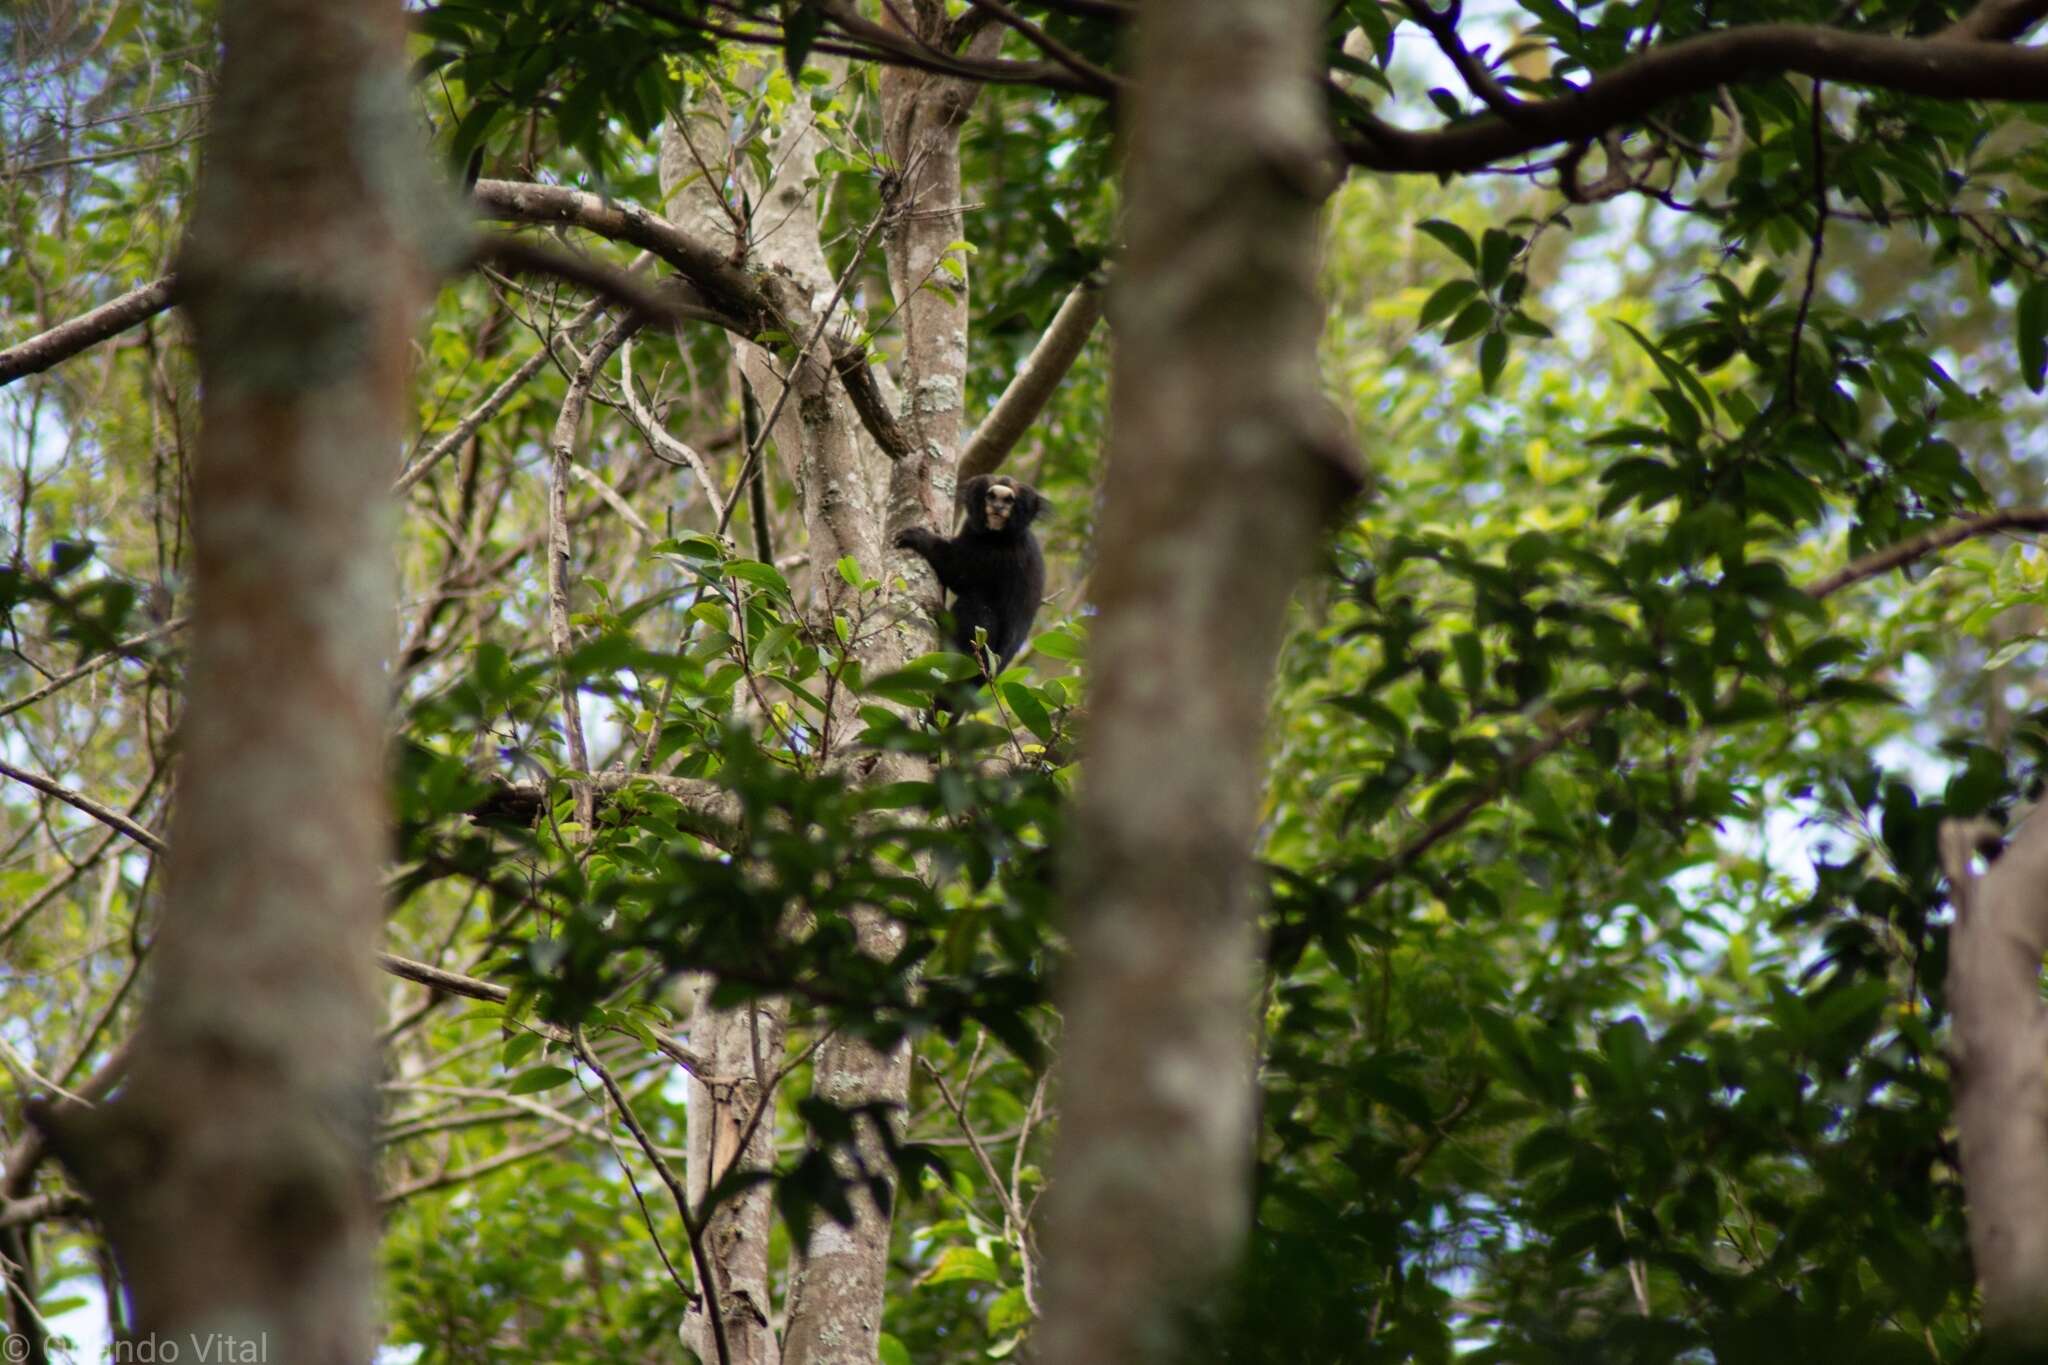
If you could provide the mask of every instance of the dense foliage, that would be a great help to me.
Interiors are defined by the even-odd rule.
[[[1268,880],[1256,1230],[1240,1297],[1216,1308],[1216,1355],[1233,1360],[1963,1360],[1976,1331],[1944,1054],[1947,909],[1934,834],[1951,814],[2007,820],[2038,788],[2048,729],[2038,678],[2044,560],[2025,540],[1986,533],[1893,561],[1858,557],[2032,499],[2048,321],[2048,141],[2016,110],[1770,78],[1687,96],[1605,151],[1608,203],[1580,159],[1523,180],[1354,178],[1329,207],[1327,377],[1376,475],[1299,605],[1272,702],[1272,763],[1258,853]],[[1028,1222],[1056,1109],[1057,870],[1086,690],[1088,536],[1105,422],[1107,346],[1093,343],[1010,468],[1047,493],[1054,599],[1025,658],[950,716],[929,709],[969,668],[953,654],[866,678],[848,651],[873,620],[808,613],[806,583],[831,573],[868,601],[877,565],[807,563],[785,465],[742,499],[761,417],[714,334],[644,335],[598,391],[574,526],[575,649],[551,651],[542,570],[548,435],[579,357],[566,348],[405,496],[390,951],[503,987],[499,1001],[449,1001],[394,984],[385,1130],[392,1358],[552,1362],[672,1358],[689,1240],[565,1030],[582,1031],[660,1149],[681,1151],[685,1106],[658,1045],[686,1003],[784,996],[796,1010],[775,1124],[782,1239],[849,1197],[825,1158],[856,1121],[804,1085],[810,1051],[829,1030],[918,1041],[884,1356],[926,1362],[1008,1355],[1031,1324]],[[163,321],[6,392],[5,762],[162,829],[178,684],[193,381],[176,323]],[[830,251],[884,356],[894,341],[886,278],[858,252],[884,176],[868,65],[846,63],[800,4],[771,32],[739,6],[445,3],[418,15],[422,107],[452,168],[569,183],[655,207],[654,143],[666,111],[715,85],[757,159],[764,129],[807,116],[826,132]],[[0,107],[4,345],[168,268],[212,58],[203,14],[126,2],[0,24],[24,74]],[[160,890],[144,848],[17,777],[0,792],[0,1010],[9,1137],[31,1092],[74,1084],[123,1037]],[[970,412],[998,392],[1068,289],[1116,261],[1112,111],[1089,91],[991,88],[966,136],[975,311]],[[569,290],[476,273],[442,290],[418,356],[421,450],[556,336],[592,344]],[[1500,76],[1525,98],[1618,63],[1646,36],[1836,15],[1800,0],[1717,6],[1521,4],[1516,42],[1541,38],[1555,64]],[[1400,8],[1352,2],[1331,15],[1339,133],[1373,101],[1464,116]],[[43,1227],[44,1315],[80,1342],[97,1334],[113,1273],[84,1220]],[[593,767],[709,783],[716,796],[620,781],[579,821],[560,715],[565,694],[581,699]],[[642,432],[621,385],[638,384],[711,463],[734,522]],[[1115,6],[1054,6],[1046,27],[1089,65],[1116,66]],[[893,960],[861,954],[852,912],[877,905],[910,928]],[[853,766],[875,749],[929,758],[930,780],[862,786]],[[1867,30],[1922,34],[1956,17],[1937,4],[1861,8]],[[119,658],[45,697],[46,684],[112,648]],[[845,695],[864,698],[859,734],[831,733]]]

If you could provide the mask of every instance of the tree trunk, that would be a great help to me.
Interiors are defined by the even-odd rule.
[[[939,602],[936,583],[924,561],[892,546],[897,531],[924,524],[950,532],[963,414],[969,327],[967,279],[940,274],[938,262],[963,233],[959,134],[979,87],[918,72],[892,68],[882,78],[882,116],[887,146],[902,176],[897,201],[886,209],[885,256],[905,342],[901,359],[902,419],[915,448],[890,468],[879,556],[861,563],[885,563],[884,579],[902,576],[912,587],[905,609],[921,605],[927,610],[875,635],[861,651],[865,676],[878,677],[937,644],[929,609]],[[878,1206],[864,1187],[852,1192],[857,1221],[846,1229],[821,1218],[793,1269],[786,1355],[789,1365],[833,1365],[876,1360],[886,1283],[892,1209]],[[814,1093],[839,1106],[888,1105],[899,1113],[908,1101],[912,1056],[908,1039],[883,1052],[856,1038],[838,1036],[821,1048],[815,1069]],[[863,952],[885,960],[900,951],[905,937],[898,923],[870,910],[856,924]],[[861,754],[864,781],[885,783],[913,778],[912,762],[899,754]],[[894,1191],[893,1169],[880,1134],[863,1125],[859,1142],[861,1164]],[[947,24],[942,6],[918,6],[926,41],[941,42]],[[813,523],[812,565],[830,564],[821,549]],[[996,33],[987,29],[969,47],[990,48]],[[854,1174],[842,1153],[841,1174]]]
[[[2017,831],[2005,851],[1981,878],[1970,869],[1976,840],[1994,831],[1975,822],[1948,822],[1942,829],[1943,858],[1955,905],[1947,981],[1952,1024],[1954,1107],[1968,1210],[1970,1244],[1983,1300],[1984,1323],[1998,1359],[2039,1359],[2048,1342],[2048,1008],[2039,994],[2043,956],[2048,950],[2048,821],[2037,811]]]
[[[164,921],[152,954],[153,982],[124,1091],[105,1109],[51,1120],[53,1145],[92,1195],[126,1271],[140,1333],[193,1358],[210,1342],[215,1359],[255,1342],[267,1360],[360,1365],[375,1351],[375,1207],[371,1160],[380,1007],[372,982],[383,917],[378,874],[389,852],[384,788],[385,662],[393,616],[388,492],[404,431],[409,340],[427,279],[419,235],[437,192],[413,131],[400,5],[336,5],[324,0],[232,0],[222,6],[226,59],[180,279],[197,328],[204,429],[195,490],[197,611]]]
[[[788,1010],[784,1001],[766,1001],[750,1006],[716,1010],[700,1005],[692,1017],[690,1037],[711,1075],[728,1079],[711,1086],[692,1076],[689,1089],[687,1193],[700,1210],[709,1188],[734,1170],[772,1169],[776,1128],[772,1113],[752,1122],[759,1105],[776,1103],[769,1085],[782,1058]],[[718,1282],[715,1288],[729,1365],[775,1365],[781,1356],[772,1327],[770,1244],[773,1190],[763,1183],[719,1204],[703,1231],[708,1262]],[[701,1301],[685,1320],[686,1340],[703,1362],[718,1362],[717,1335]]]
[[[1260,787],[1266,695],[1289,599],[1336,504],[1354,484],[1343,443],[1318,390],[1317,211],[1332,176],[1315,74],[1321,8],[1307,0],[1148,0],[1138,18],[1136,81],[1127,99],[1129,251],[1110,300],[1116,339],[1111,456],[1098,538],[1091,703],[1070,888],[1072,959],[1064,996],[1063,1098],[1048,1222],[1048,1291],[1039,1358],[1064,1365],[1186,1359],[1186,1322],[1235,1261],[1246,1229],[1251,1140],[1256,904],[1249,850]]]
[[[710,981],[694,983],[699,1003],[691,1015],[690,1040],[718,1085],[689,1080],[687,1191],[699,1208],[708,1191],[731,1170],[772,1170],[776,1127],[771,1114],[752,1124],[757,1105],[776,1102],[769,1086],[782,1061],[789,1010],[787,1000],[771,998],[727,1010],[707,1005]],[[700,1296],[715,1297],[730,1365],[777,1365],[781,1351],[772,1325],[774,1306],[769,1248],[774,1213],[772,1188],[763,1183],[721,1203],[705,1224],[706,1253],[716,1286],[699,1286]],[[707,85],[704,106],[684,111],[666,128],[658,168],[670,214],[686,231],[731,253],[741,244],[733,210],[719,198],[731,152],[724,106]],[[801,143],[774,157],[783,173],[767,199],[777,217],[803,208],[801,182],[811,173],[817,147]],[[801,254],[806,281],[824,274],[808,212],[776,235]],[[685,1319],[685,1339],[703,1362],[718,1362],[716,1334],[702,1298]],[[736,338],[741,369],[755,385],[774,383],[771,354]],[[796,446],[799,427],[793,400],[775,424],[785,449]]]
[[[882,120],[901,178],[871,241],[883,248],[905,340],[900,366],[905,425],[916,448],[892,463],[868,439],[820,344],[792,369],[767,349],[736,339],[743,372],[766,410],[781,409],[772,431],[781,463],[797,479],[808,540],[812,609],[820,625],[853,606],[853,591],[832,568],[845,555],[885,581],[906,580],[909,592],[881,604],[882,619],[859,632],[857,650],[865,676],[881,676],[934,647],[938,588],[923,560],[892,547],[894,533],[911,525],[950,527],[962,418],[969,323],[966,283],[939,271],[937,261],[963,233],[958,139],[977,87],[918,74],[891,73],[883,81]],[[877,1359],[892,1213],[858,1186],[851,1192],[857,1220],[844,1229],[821,1217],[806,1248],[793,1254],[781,1357],[793,1365]],[[793,339],[801,346],[825,308],[848,309],[826,263],[811,176],[822,139],[807,121],[782,132],[770,156],[777,179],[756,191],[748,261],[804,327]],[[729,1094],[692,1086],[691,1156],[700,1163],[761,1083],[778,1063],[785,1004],[752,1007],[776,1046],[754,1052],[751,1029],[716,1011],[701,1015],[691,1034],[715,1074],[739,1079]],[[669,127],[662,155],[662,180],[678,223],[706,240],[738,243],[736,216],[716,198],[730,151],[721,109],[688,110]],[[765,1322],[743,1347],[730,1334],[750,1331],[745,1299],[766,1306],[769,1199],[762,1188],[715,1217],[711,1245],[734,1360],[774,1360]],[[813,1062],[814,1094],[839,1106],[904,1105],[908,1095],[911,1057],[908,1042],[884,1051],[842,1035],[826,1041]],[[855,749],[846,741],[859,732],[856,696],[836,696],[832,750],[822,757],[861,782],[887,783],[912,777],[910,758]],[[872,913],[857,924],[863,950],[886,959],[901,948],[902,929],[887,917]],[[891,1175],[881,1134],[862,1128],[860,1157],[869,1173]],[[942,7],[918,6],[935,42],[946,30]],[[765,1167],[772,1125],[764,1125],[746,1163]],[[998,37],[992,28],[974,40],[985,51]]]

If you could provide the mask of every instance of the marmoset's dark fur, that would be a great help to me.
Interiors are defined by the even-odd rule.
[[[952,642],[960,651],[976,657],[990,677],[1000,672],[1027,640],[1044,591],[1045,573],[1041,550],[1028,527],[1045,505],[1037,491],[1007,476],[978,476],[969,480],[962,491],[968,521],[958,536],[947,539],[924,527],[906,529],[896,537],[896,546],[914,551],[931,565],[942,586],[951,594]],[[977,628],[985,633],[987,658],[977,652],[974,644]]]

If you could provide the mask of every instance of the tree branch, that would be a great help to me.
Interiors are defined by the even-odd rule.
[[[947,54],[863,17],[847,0],[817,0],[819,10],[852,40],[868,47],[877,58],[985,84],[1025,84],[1080,93],[1112,95],[1117,87],[1079,74],[1059,61],[1023,62]]]
[[[1867,554],[1839,570],[1807,586],[1805,593],[1818,601],[1839,590],[1906,565],[1926,555],[1968,540],[2009,530],[2048,531],[2048,508],[2001,511],[1929,531]]]
[[[51,1191],[19,1200],[0,1200],[0,1229],[18,1227],[55,1219],[82,1217],[90,1211],[90,1204],[82,1195],[67,1191]]]
[[[765,331],[780,331],[793,337],[805,332],[808,319],[788,317],[754,276],[717,249],[685,233],[674,224],[643,209],[563,187],[499,180],[478,180],[473,192],[478,213],[500,221],[575,227],[646,250],[671,266],[696,288],[704,311],[697,315],[751,341]],[[912,448],[870,373],[866,349],[834,336],[825,340],[831,361],[865,427],[883,450],[898,458]]]
[[[25,375],[40,372],[165,310],[175,302],[179,283],[176,274],[169,274],[0,352],[0,388]]]
[[[705,780],[626,771],[609,771],[590,776],[590,786],[597,795],[612,796],[629,787],[642,787],[658,791],[678,802],[686,831],[716,846],[728,848],[734,844],[743,819],[739,800],[729,791]],[[533,824],[548,796],[544,783],[500,781],[490,794],[467,813],[475,820],[504,819],[525,825]]]
[[[1086,84],[1058,63],[964,58],[905,37],[861,17],[849,4],[820,4],[816,7],[840,27],[812,41],[810,50],[898,67],[921,70],[990,85],[1022,85],[1080,93],[1108,93]],[[789,43],[785,29],[777,23],[751,28],[713,22],[656,0],[624,0],[626,6],[665,20],[684,29],[750,45],[786,49]]]
[[[388,974],[445,993],[488,1003],[505,1003],[510,997],[509,988],[386,952],[377,954],[378,966]],[[657,1033],[655,1046],[662,1055],[700,1077],[705,1075],[703,1060],[697,1053]],[[526,1025],[548,1039],[573,1046],[575,1041],[570,1030],[540,1021],[531,1021]]]
[[[644,249],[668,264],[699,290],[720,325],[749,336],[781,322],[770,302],[746,271],[710,244],[695,239],[670,222],[641,208],[565,187],[482,178],[473,187],[473,202],[480,215],[495,220],[537,225],[573,227]]]
[[[161,837],[124,814],[57,783],[49,778],[0,761],[0,775],[29,786],[71,806],[116,830],[153,852],[161,854],[167,846]]]
[[[666,322],[697,320],[723,324],[726,316],[708,304],[687,279],[671,279],[652,287],[630,272],[570,251],[554,249],[505,234],[484,234],[478,241],[474,254],[475,263],[496,265],[508,274],[536,274],[553,276],[581,286],[626,308]]]
[[[1712,33],[1655,48],[1601,74],[1571,94],[1520,104],[1512,122],[1495,113],[1431,132],[1404,130],[1365,114],[1346,117],[1356,134],[1342,143],[1352,164],[1375,170],[1441,173],[1475,170],[1546,146],[1590,140],[1673,100],[1768,75],[1797,74],[1937,98],[2048,102],[2048,49],[1969,40],[1978,30],[1964,27],[1935,38],[1909,39],[1850,32],[1819,25],[1764,24]],[[2032,22],[2041,0],[2006,0],[1980,22],[1986,37]]]
[[[993,472],[1043,410],[1083,348],[1102,313],[1103,293],[1099,284],[1084,282],[1068,294],[1039,340],[963,448],[958,467],[959,480]]]
[[[66,673],[51,679],[43,685],[20,697],[0,703],[0,719],[24,709],[115,662],[130,657],[142,646],[154,642],[183,629],[189,618],[180,616],[154,629],[119,642],[112,648],[85,661]]]
[[[1997,42],[2016,40],[2048,13],[2048,0],[1983,0],[1978,6],[1938,36],[1952,40]]]
[[[1020,34],[1029,42],[1088,86],[1102,91],[1114,92],[1126,84],[1119,76],[1098,66],[1056,39],[1039,26],[1025,19],[1001,0],[968,0],[974,8],[988,14]]]

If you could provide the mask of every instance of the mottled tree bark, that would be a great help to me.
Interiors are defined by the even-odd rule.
[[[731,1171],[772,1169],[776,1126],[770,1114],[753,1123],[758,1106],[776,1100],[769,1087],[783,1059],[788,1013],[786,1000],[771,998],[728,1009],[714,1009],[705,1003],[712,982],[699,978],[690,985],[699,1002],[691,1014],[690,1039],[714,1085],[693,1074],[689,1082],[687,1192],[699,1209],[712,1186]],[[720,1313],[729,1365],[777,1365],[781,1350],[773,1327],[774,1305],[769,1243],[774,1215],[772,1189],[763,1183],[719,1204],[705,1223],[705,1247],[715,1286],[698,1286]],[[665,131],[659,166],[668,215],[686,232],[736,258],[742,246],[734,209],[719,198],[731,155],[725,107],[707,87],[702,105],[683,112]],[[708,1303],[702,1299],[685,1319],[684,1339],[705,1363],[719,1360]],[[735,339],[743,371],[769,378],[770,353]],[[811,171],[815,149],[792,147],[783,175],[798,182]],[[777,430],[793,443],[797,429],[794,405],[786,405]],[[769,190],[769,205],[778,217],[787,209],[788,184]],[[778,240],[801,247],[807,238],[800,227],[776,232]],[[821,272],[824,261],[804,255],[803,262]]]
[[[371,1161],[379,1013],[373,982],[382,921],[378,873],[388,853],[384,784],[385,662],[393,613],[387,495],[404,432],[408,342],[430,273],[422,233],[436,229],[437,264],[451,265],[461,249],[416,139],[405,75],[402,6],[315,0],[232,0],[221,7],[227,57],[179,281],[196,326],[205,424],[195,490],[197,612],[164,921],[151,959],[154,976],[124,1091],[105,1109],[51,1120],[53,1147],[74,1169],[113,1238],[134,1298],[137,1330],[196,1358],[198,1341],[260,1341],[266,1360],[359,1365],[373,1354],[376,1221]]]
[[[950,524],[969,328],[965,287],[936,264],[962,231],[958,138],[977,89],[956,82],[892,73],[884,78],[883,122],[902,176],[871,241],[884,251],[903,330],[901,423],[915,442],[910,454],[891,461],[869,440],[820,344],[791,366],[787,357],[736,339],[742,369],[764,407],[773,411],[786,383],[792,390],[773,424],[778,459],[799,487],[811,564],[811,609],[822,627],[836,611],[854,610],[853,591],[831,568],[847,554],[890,584],[902,578],[910,589],[883,602],[858,637],[859,659],[868,677],[892,671],[934,646],[938,589],[922,559],[892,547],[893,534],[907,526]],[[808,1247],[793,1256],[780,1357],[796,1365],[877,1358],[892,1213],[855,1189],[856,1222],[844,1229],[821,1217]],[[803,344],[837,290],[822,249],[814,188],[805,185],[824,142],[809,124],[781,130],[769,161],[779,169],[773,185],[752,187],[755,212],[743,257],[799,327],[793,339]],[[741,1012],[703,1012],[691,1033],[712,1074],[736,1080],[715,1092],[693,1082],[691,1118],[692,1195],[704,1189],[698,1170],[724,1171],[720,1136],[743,1125],[747,1108],[781,1058],[785,1003],[764,1002]],[[711,1247],[733,1360],[774,1361],[778,1350],[763,1316],[771,1283],[765,1254],[771,1207],[765,1186],[723,1207],[711,1222]],[[670,214],[686,231],[729,250],[741,239],[735,213],[716,197],[730,155],[722,109],[686,110],[665,136],[661,170]],[[842,1035],[825,1041],[813,1062],[814,1094],[843,1106],[901,1105],[909,1094],[909,1044],[882,1051]],[[831,762],[865,783],[912,777],[906,756],[857,750],[845,742],[860,730],[855,696],[836,695]],[[863,950],[886,958],[901,948],[901,927],[875,913],[857,925]],[[863,1129],[860,1158],[872,1173],[890,1172],[881,1133]],[[770,1165],[772,1125],[763,1125],[741,1161],[755,1169]],[[941,7],[920,5],[935,38],[945,29]],[[708,1332],[693,1314],[693,1346],[710,1359]]]
[[[891,628],[877,632],[860,650],[866,677],[903,666],[936,643],[930,610],[939,602],[937,585],[924,561],[892,546],[895,533],[911,525],[951,526],[956,465],[962,436],[969,325],[967,278],[941,274],[939,263],[949,245],[963,237],[959,134],[979,87],[923,73],[891,68],[882,76],[882,125],[902,181],[885,226],[886,261],[903,333],[901,423],[912,437],[913,451],[888,469],[886,516],[869,522],[881,537],[876,556],[888,578],[903,577],[911,587]],[[821,1217],[794,1265],[785,1353],[790,1365],[862,1365],[877,1358],[887,1274],[892,1209],[877,1206],[864,1187],[852,1192],[857,1221],[845,1229]],[[814,1094],[842,1107],[907,1104],[912,1058],[908,1039],[885,1051],[841,1034],[821,1048],[814,1070]],[[903,927],[872,910],[857,919],[862,951],[885,960],[902,949]],[[862,780],[883,783],[913,778],[913,761],[900,754],[860,754]],[[894,1176],[881,1134],[864,1123],[858,1140],[861,1163],[894,1191]],[[916,17],[928,41],[939,42],[947,27],[942,5],[919,4]],[[821,564],[819,529],[812,525],[812,563]],[[991,29],[969,47],[992,48]],[[841,1174],[854,1174],[842,1153]]]
[[[1110,300],[1116,339],[1111,451],[1093,587],[1100,614],[1092,634],[1091,705],[1070,886],[1071,967],[1065,985],[1061,1117],[1048,1222],[1048,1298],[1038,1334],[1039,1359],[1064,1365],[1120,1365],[1186,1359],[1185,1322],[1235,1261],[1248,1223],[1256,902],[1249,851],[1261,782],[1266,697],[1291,591],[1309,565],[1319,531],[1351,484],[1348,459],[1318,385],[1317,209],[1330,177],[1315,67],[1321,9],[1310,0],[1147,0],[1138,19],[1135,89],[1128,100],[1128,251]]]
[[[691,1041],[706,1060],[709,1075],[724,1078],[709,1086],[696,1076],[690,1078],[686,1188],[693,1205],[700,1210],[709,1189],[733,1171],[772,1169],[776,1128],[771,1112],[754,1121],[759,1106],[776,1102],[769,1087],[782,1060],[788,1010],[784,1002],[768,1001],[719,1011],[700,1005],[692,1017]],[[704,1227],[705,1249],[713,1275],[729,1365],[776,1365],[781,1353],[772,1326],[773,1307],[769,1245],[772,1216],[772,1189],[762,1184],[720,1204]],[[702,1301],[686,1316],[685,1333],[689,1344],[707,1364],[718,1360],[716,1334]]]
[[[1998,1359],[2039,1360],[2048,1348],[2048,1009],[2040,993],[2043,954],[2048,951],[2048,821],[2037,811],[2017,830],[2008,847],[1980,878],[1970,868],[1976,840],[1995,832],[1973,822],[1950,822],[1942,828],[1943,858],[1955,905],[1947,981],[1952,1020],[1953,1095],[1975,1273],[1982,1293],[1984,1322]]]

